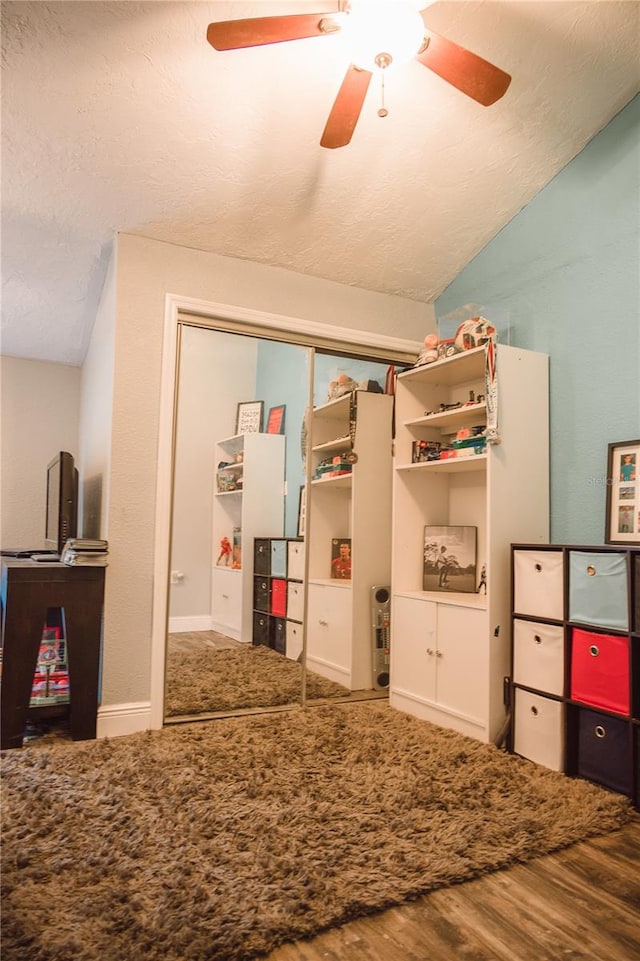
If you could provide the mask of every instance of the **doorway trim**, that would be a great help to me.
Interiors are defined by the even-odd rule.
[[[237,327],[237,333],[246,333],[248,328],[272,337],[274,333],[283,334],[276,339],[314,347],[320,343],[363,355],[386,354],[387,358],[396,356],[409,365],[413,363],[422,346],[421,342],[395,338],[373,332],[327,325],[321,323],[167,293],[165,297],[157,462],[151,652],[150,703],[149,721],[151,730],[164,727],[164,696],[166,643],[169,607],[169,578],[174,449],[175,445],[175,410],[177,390],[177,365],[180,324],[191,322],[195,325],[217,329],[233,330]]]

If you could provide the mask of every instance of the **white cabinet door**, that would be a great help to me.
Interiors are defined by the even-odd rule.
[[[308,589],[307,662],[310,670],[350,687],[351,674],[352,632],[352,592],[350,586],[338,586],[310,583]]]
[[[394,596],[392,603],[391,677],[390,686],[395,694],[426,703],[475,722],[484,722],[487,710],[487,661],[486,612],[409,597]]]
[[[295,581],[287,581],[287,618],[291,620],[302,622],[304,611],[304,587],[303,583]]]
[[[405,693],[430,701],[435,701],[436,693],[436,677],[435,673],[436,657],[436,603],[405,597],[397,597],[393,599],[391,622],[392,626],[391,657],[390,686],[399,693]]]
[[[241,572],[219,568],[214,568],[212,574],[212,615],[213,629],[225,633],[239,640],[242,620],[242,581]]]
[[[488,673],[486,615],[485,611],[439,604],[437,615],[437,643],[436,700],[439,705],[468,717],[484,720],[487,714]]]

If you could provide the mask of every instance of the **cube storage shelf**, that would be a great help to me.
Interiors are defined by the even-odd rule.
[[[254,539],[253,563],[254,576],[253,593],[253,644],[266,646],[294,660],[298,660],[302,656],[303,644],[305,548],[303,538],[260,538]]]
[[[513,649],[511,750],[547,767],[587,779],[632,798],[636,806],[640,805],[640,546],[596,546],[512,544]]]

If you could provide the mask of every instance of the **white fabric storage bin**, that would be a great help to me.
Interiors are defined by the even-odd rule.
[[[514,683],[519,684],[559,696],[563,696],[564,684],[564,631],[562,625],[556,625],[515,619],[513,627],[514,633],[514,656],[513,677]]]
[[[286,657],[293,660],[297,660],[301,657],[303,648],[303,628],[302,624],[292,621],[287,620],[286,627]]]
[[[305,546],[303,541],[288,541],[288,553],[287,576],[292,579],[299,580],[304,580],[305,550]]]
[[[287,581],[287,618],[296,621],[302,621],[304,612],[304,585],[296,581]]]
[[[540,618],[560,620],[563,618],[563,594],[564,568],[562,551],[516,550],[514,554],[514,613],[531,615]]]
[[[564,703],[519,689],[515,691],[515,719],[514,752],[548,768],[558,771],[564,771]]]

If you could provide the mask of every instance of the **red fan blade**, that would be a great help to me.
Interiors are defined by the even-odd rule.
[[[331,14],[301,14],[214,22],[208,25],[207,39],[214,48],[220,51],[264,45],[317,36],[332,32],[340,26],[331,20]]]
[[[334,149],[346,145],[350,142],[361,111],[372,75],[370,71],[359,69],[352,65],[348,69],[337,96],[328,119],[320,142],[321,146]]]
[[[451,41],[427,29],[428,47],[421,53],[417,54],[417,58],[421,63],[462,92],[484,106],[488,106],[494,103],[504,95],[511,81],[511,76],[482,58]]]

